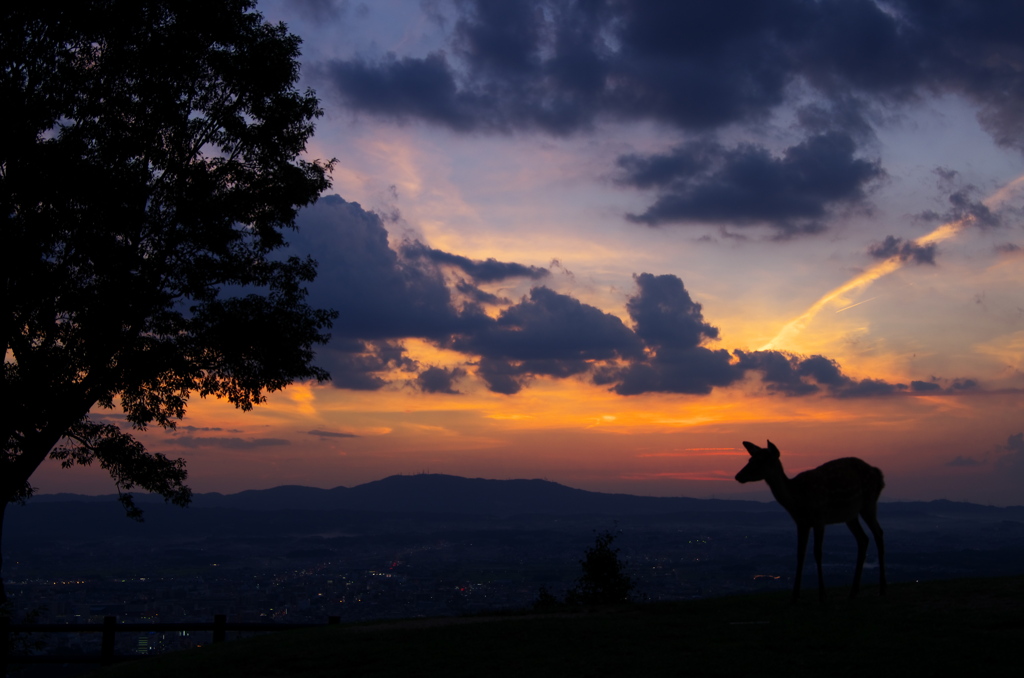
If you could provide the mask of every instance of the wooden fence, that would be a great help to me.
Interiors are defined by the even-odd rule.
[[[115,634],[120,633],[133,633],[199,631],[212,631],[212,643],[224,642],[228,631],[259,632],[270,632],[324,626],[316,623],[250,623],[242,622],[228,623],[226,615],[215,615],[213,622],[125,623],[118,624],[116,616],[105,616],[102,623],[74,624],[14,624],[4,625],[0,619],[0,676],[5,676],[8,665],[46,663],[94,663],[106,665],[125,660],[141,658],[147,655],[117,655],[115,651]],[[10,644],[4,641],[14,634],[33,634],[38,633],[102,633],[100,655],[6,655]],[[340,617],[330,616],[327,621],[328,626],[340,624]]]

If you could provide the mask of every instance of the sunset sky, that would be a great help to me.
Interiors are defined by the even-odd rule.
[[[177,432],[151,429],[139,434],[150,450],[186,458],[193,490],[229,492],[280,485],[351,486],[394,474],[427,472],[491,478],[544,478],[583,489],[653,495],[768,499],[767,487],[737,484],[732,478],[745,462],[744,440],[777,443],[790,475],[840,456],[858,456],[885,471],[887,500],[946,499],[1024,505],[1024,4],[1018,2],[809,0],[688,2],[279,1],[259,3],[268,20],[284,22],[303,39],[302,85],[316,89],[325,110],[308,150],[311,158],[338,158],[331,191],[300,216],[291,250],[314,255],[320,266],[311,301],[340,311],[331,342],[318,356],[334,383],[293,385],[250,413],[196,397]],[[32,479],[41,492],[113,493],[113,483],[97,469],[63,471],[52,461]]]

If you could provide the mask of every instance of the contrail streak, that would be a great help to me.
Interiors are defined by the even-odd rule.
[[[875,281],[902,267],[905,262],[898,254],[877,264],[821,297],[802,314],[785,325],[772,340],[762,346],[759,350],[771,350],[787,344],[797,335],[802,332],[820,311],[835,300],[850,292],[865,288]],[[974,221],[973,215],[962,219],[945,223],[939,226],[931,232],[914,240],[915,245],[924,246],[944,241],[958,234],[965,226]],[[1021,175],[982,201],[987,207],[993,208],[1004,202],[1024,184],[1024,175]]]
[[[846,306],[835,311],[837,314],[869,302],[880,297],[876,296],[865,300]]]

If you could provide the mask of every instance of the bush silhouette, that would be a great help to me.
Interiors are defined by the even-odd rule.
[[[567,594],[567,602],[586,604],[617,604],[629,602],[631,593],[635,586],[632,580],[624,571],[624,565],[618,556],[619,549],[611,547],[617,536],[606,530],[597,534],[594,546],[586,550],[584,559],[580,561],[582,572],[575,587]]]

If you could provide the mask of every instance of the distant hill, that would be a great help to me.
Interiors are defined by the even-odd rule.
[[[592,514],[626,515],[667,514],[695,511],[762,511],[773,505],[757,501],[653,497],[593,492],[572,488],[547,480],[498,480],[470,478],[439,474],[394,475],[358,486],[324,489],[301,486],[281,486],[264,490],[249,490],[234,494],[204,493],[193,495],[193,508],[226,508],[253,511],[307,510],[328,511],[358,511],[390,513],[445,514],[505,517],[517,515],[569,515]],[[108,502],[116,499],[116,495],[92,496],[63,493],[33,497],[32,503],[69,502]],[[163,503],[159,496],[138,496],[139,504]]]
[[[596,526],[625,521],[655,525],[666,521],[741,529],[745,526],[789,531],[793,525],[788,515],[774,502],[735,500],[651,497],[583,491],[545,480],[504,480],[472,479],[434,473],[392,477],[356,486],[330,489],[290,486],[228,494],[198,493],[186,510],[166,504],[158,495],[137,495],[137,503],[144,509],[145,524],[127,520],[115,495],[94,496],[71,494],[37,495],[23,506],[13,505],[8,509],[4,536],[15,542],[116,538],[151,539],[206,536],[278,535],[350,532],[375,533],[419,529],[447,522],[487,529],[501,521],[570,520]],[[886,529],[905,527],[914,532],[955,532],[968,535],[969,542],[982,537],[981,528],[999,530],[1001,540],[1024,530],[1024,507],[1004,508],[941,500],[929,502],[893,502],[881,504],[880,516]]]
[[[646,497],[585,491],[542,480],[502,480],[474,479],[438,474],[424,474],[408,476],[394,476],[357,486],[326,489],[298,486],[286,486],[228,494],[197,493],[186,510],[165,503],[158,495],[136,494],[136,502],[144,511],[144,525],[126,519],[116,495],[91,496],[66,493],[34,496],[25,506],[13,505],[8,510],[4,536],[16,542],[118,538],[157,540],[176,537],[310,534],[346,532],[394,532],[454,521],[465,527],[472,523],[485,528],[496,520],[545,518],[586,520],[593,525],[608,524],[630,517],[674,517],[692,515],[710,516],[713,521],[737,522],[729,516],[744,515],[754,520],[785,521],[789,519],[777,504],[752,501]]]
[[[505,517],[543,515],[595,515],[626,516],[688,513],[693,512],[782,512],[774,502],[676,497],[654,497],[585,491],[541,479],[501,480],[470,478],[440,474],[394,475],[350,488],[341,486],[331,489],[291,485],[261,490],[249,490],[233,494],[203,493],[194,495],[191,507],[197,509],[219,508],[249,511],[351,511],[398,514],[403,513]],[[884,514],[906,516],[918,513],[979,515],[1010,520],[1024,520],[1024,506],[998,507],[942,500],[927,502],[884,502]],[[97,496],[62,493],[36,495],[29,505],[59,502],[116,503],[116,495]],[[141,494],[135,498],[143,507],[164,503],[159,496]]]

